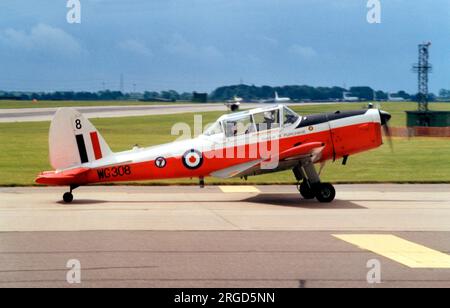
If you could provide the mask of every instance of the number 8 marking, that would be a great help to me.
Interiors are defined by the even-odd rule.
[[[78,118],[75,122],[75,126],[77,130],[78,128],[78,130],[82,129],[82,126],[80,118],[79,120]]]

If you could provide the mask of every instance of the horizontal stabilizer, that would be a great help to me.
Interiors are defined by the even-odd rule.
[[[60,172],[52,171],[48,172],[44,172],[39,175],[36,180],[36,183],[47,185],[66,186],[76,184],[81,184],[85,182],[84,175],[91,169],[87,168],[77,168]]]

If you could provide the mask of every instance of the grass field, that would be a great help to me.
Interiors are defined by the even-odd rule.
[[[156,104],[161,105],[169,105],[174,103],[166,102],[151,102],[129,101],[41,101],[38,103],[34,103],[30,101],[0,101],[0,109],[25,108],[41,108],[72,107],[103,106],[135,106]],[[325,112],[333,112],[337,110],[347,110],[360,109],[365,107],[368,103],[341,103],[339,104],[309,105],[294,107],[293,109],[301,114],[307,114]],[[405,126],[406,118],[405,110],[413,110],[417,109],[417,104],[412,102],[387,102],[381,103],[381,107],[385,110],[390,112],[393,116],[391,122],[391,126]],[[435,110],[439,110],[450,111],[450,103],[430,103],[430,109]],[[182,104],[189,103],[191,102],[177,102],[177,104]]]
[[[325,181],[340,182],[450,182],[450,139],[444,138],[416,138],[412,139],[394,138],[395,150],[392,154],[388,146],[383,146],[376,150],[351,157],[347,166],[343,166],[338,162],[328,164],[321,175]],[[33,185],[35,176],[41,171],[51,169],[48,163],[48,136],[49,122],[30,122],[26,123],[0,123],[0,185]],[[173,123],[183,122],[193,125],[193,114],[101,119],[92,120],[114,151],[120,151],[132,148],[133,145],[148,146],[172,141],[177,137],[170,134]],[[294,179],[291,171],[249,178],[248,183],[262,184],[279,183],[293,183]],[[386,110],[392,113],[394,125],[400,126],[405,123],[404,109],[414,109],[414,104],[396,103],[389,103],[382,106]],[[336,106],[329,105],[297,107],[295,109],[303,114],[336,110]],[[152,182],[142,184],[151,184],[196,183],[196,179]],[[207,124],[213,121],[222,113],[218,112],[204,113],[203,123]],[[342,105],[340,109],[355,109],[355,105]],[[207,183],[223,183],[223,180],[207,179]],[[225,182],[230,183],[244,183],[238,179],[233,179]],[[432,109],[443,109],[440,105]]]

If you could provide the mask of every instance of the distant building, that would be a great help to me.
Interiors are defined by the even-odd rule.
[[[206,103],[208,100],[208,94],[206,93],[201,93],[193,92],[192,102],[202,103]]]

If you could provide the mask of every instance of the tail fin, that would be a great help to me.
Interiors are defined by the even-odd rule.
[[[278,100],[279,99],[278,92],[275,92],[275,99]]]
[[[81,113],[71,108],[60,108],[56,113],[51,123],[49,137],[49,147],[50,163],[54,169],[59,170],[77,166],[103,158],[113,153],[103,138],[89,120],[85,119]]]

